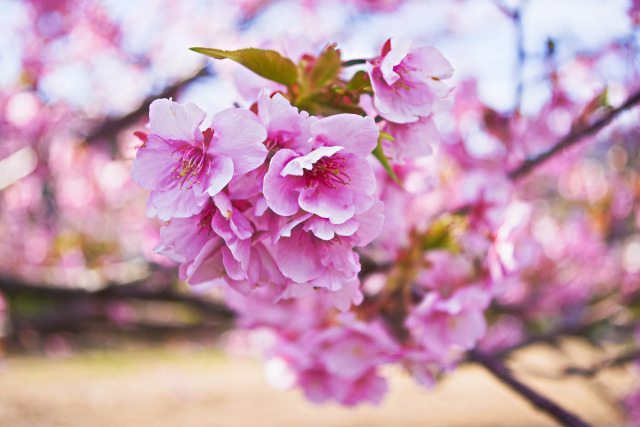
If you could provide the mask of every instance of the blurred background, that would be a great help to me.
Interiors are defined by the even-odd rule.
[[[452,87],[473,89],[480,109],[499,118],[517,115],[538,117],[560,85],[573,105],[586,105],[606,88],[611,104],[621,103],[631,82],[638,82],[638,24],[640,12],[629,0],[449,0],[281,0],[133,0],[0,0],[0,332],[2,336],[3,370],[0,374],[0,425],[158,425],[181,424],[230,425],[467,425],[469,416],[486,425],[548,425],[550,421],[475,366],[464,366],[431,392],[419,388],[406,376],[391,369],[391,393],[381,408],[367,407],[352,410],[307,404],[299,391],[275,392],[268,385],[257,362],[241,357],[252,355],[251,345],[228,332],[233,327],[233,314],[214,294],[199,295],[177,280],[175,265],[154,253],[161,221],[146,217],[146,193],[129,178],[129,168],[140,141],[133,132],[145,130],[151,100],[170,96],[179,102],[195,102],[211,115],[232,105],[250,106],[264,81],[228,61],[213,62],[187,48],[197,46],[230,50],[250,46],[276,49],[297,61],[303,53],[318,54],[327,43],[336,42],[345,59],[374,58],[389,37],[413,40],[413,46],[433,45],[442,51],[455,68]],[[604,181],[607,169],[621,170],[635,151],[609,150],[580,165],[562,195],[594,205],[615,190]],[[558,383],[532,374],[532,381],[571,407],[587,411],[596,424],[620,424],[619,411],[579,379]],[[468,151],[482,161],[499,150],[485,128],[472,131]],[[540,346],[518,356],[528,368],[562,365],[558,355]],[[640,272],[640,240],[631,238],[624,242],[627,272]],[[627,392],[633,383],[628,372],[614,372],[606,382],[611,394]],[[569,342],[570,352],[587,364],[603,356],[578,342]],[[453,131],[456,125],[445,117],[438,122],[441,132]],[[561,129],[573,117],[554,116]],[[639,191],[635,180],[630,192]]]

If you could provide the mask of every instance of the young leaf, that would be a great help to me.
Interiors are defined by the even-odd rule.
[[[218,59],[230,59],[242,65],[257,74],[272,81],[289,86],[296,82],[298,75],[297,68],[294,62],[273,50],[266,50],[254,48],[248,48],[231,51],[227,51],[218,49],[194,47],[189,49],[191,50]]]
[[[388,160],[383,151],[383,148],[381,143],[382,139],[387,139],[391,138],[393,141],[393,137],[387,133],[381,132],[376,148],[374,149],[372,153],[380,162],[384,168],[390,176],[398,185],[402,187],[402,183],[401,182],[393,170]]]
[[[390,134],[386,132],[382,131],[380,133],[379,139],[384,140],[394,141],[395,143],[395,138]]]
[[[347,84],[347,89],[355,91],[361,91],[371,89],[371,83],[368,75],[366,71],[362,70],[356,72],[349,82]]]
[[[460,251],[460,246],[458,242],[458,237],[465,231],[467,224],[467,220],[464,216],[446,214],[434,221],[426,232],[422,236],[421,249],[424,251],[441,249],[449,251],[454,253]]]
[[[318,56],[309,76],[309,84],[311,91],[313,91],[322,87],[336,77],[342,65],[340,50],[336,49],[336,42],[327,46],[322,53]]]

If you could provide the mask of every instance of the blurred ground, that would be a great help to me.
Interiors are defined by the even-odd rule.
[[[328,426],[539,426],[554,425],[553,421],[540,413],[478,366],[463,366],[443,381],[431,392],[418,387],[412,380],[397,369],[389,370],[390,392],[380,407],[366,405],[349,410],[333,404],[319,406],[308,403],[299,390],[280,392],[266,385],[260,363],[247,359],[229,359],[214,350],[163,349],[159,350],[78,354],[56,359],[34,356],[8,357],[0,376],[0,426]],[[630,372],[622,368],[609,371],[593,380],[573,377],[561,381],[530,375],[534,371],[553,372],[559,367],[577,363],[586,366],[603,356],[573,343],[560,352],[542,346],[522,352],[511,365],[521,379],[592,423],[599,425],[621,425],[622,421],[608,399],[626,392],[634,380]]]

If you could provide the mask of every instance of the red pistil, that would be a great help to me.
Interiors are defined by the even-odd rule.
[[[345,163],[347,159],[341,155],[337,153],[329,157],[323,157],[314,164],[312,170],[304,170],[304,176],[306,180],[306,189],[313,186],[317,187],[321,183],[330,188],[337,189],[337,185],[349,185],[351,180],[347,173],[345,171],[346,167]]]
[[[199,235],[203,229],[206,229],[209,234],[212,230],[211,224],[215,211],[215,205],[209,200],[200,215],[200,221],[198,224],[199,229],[198,233]]]

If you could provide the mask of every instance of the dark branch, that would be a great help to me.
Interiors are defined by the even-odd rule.
[[[203,67],[193,75],[187,78],[167,87],[159,93],[149,96],[134,110],[121,117],[105,119],[102,123],[92,129],[84,138],[88,143],[94,142],[100,138],[112,138],[122,130],[139,122],[143,117],[148,116],[149,106],[155,99],[175,97],[181,89],[198,78],[209,75],[207,68]]]
[[[640,350],[637,349],[620,355],[614,358],[602,361],[589,368],[573,367],[567,367],[564,371],[565,375],[578,375],[588,377],[595,377],[601,370],[611,368],[622,366],[640,359]]]
[[[556,154],[575,144],[584,138],[596,133],[607,125],[618,115],[622,112],[632,107],[640,101],[640,90],[631,95],[622,105],[609,111],[607,114],[592,124],[584,127],[577,126],[558,142],[550,149],[532,158],[527,159],[518,167],[510,172],[508,175],[511,180],[517,180],[525,176],[538,166],[545,162]]]
[[[515,378],[504,364],[500,360],[472,349],[469,353],[470,359],[481,364],[500,380],[522,396],[536,407],[545,412],[563,425],[568,426],[590,426],[576,416],[552,401],[536,392]]]
[[[117,284],[110,284],[99,290],[94,291],[78,288],[67,288],[47,286],[28,283],[15,278],[7,277],[0,277],[0,291],[7,294],[28,293],[55,298],[70,299],[76,299],[81,298],[91,300],[124,300],[131,299],[184,303],[199,309],[204,313],[218,316],[224,318],[234,318],[234,313],[223,303],[188,294],[180,294],[170,290],[168,281],[159,289],[146,289],[145,285],[149,285],[156,279],[152,276],[151,278],[123,285]]]

